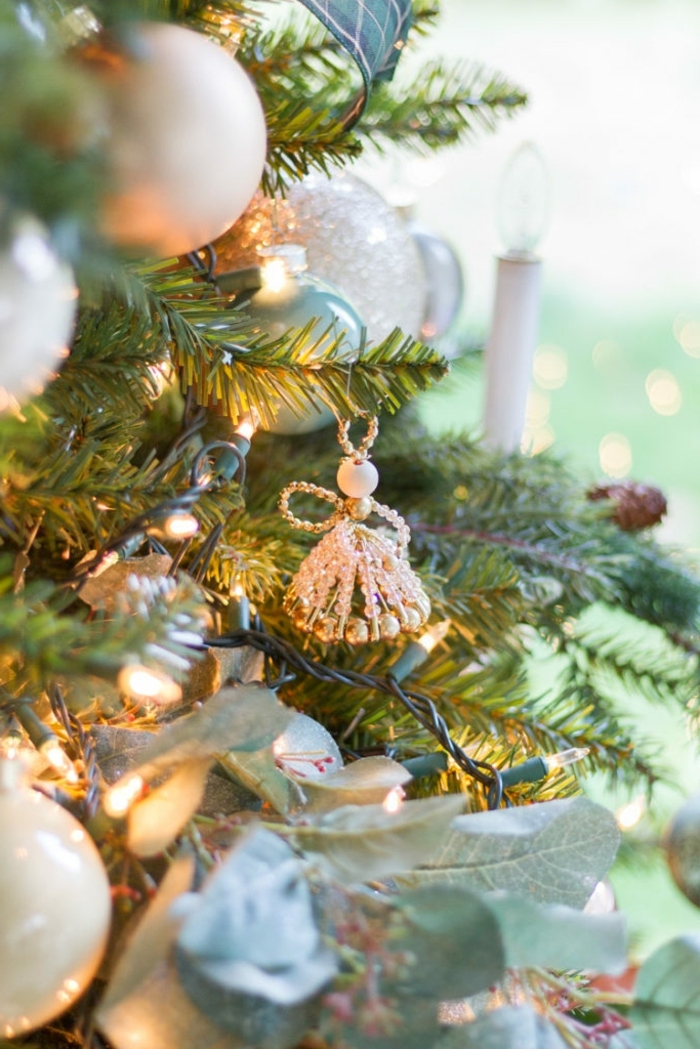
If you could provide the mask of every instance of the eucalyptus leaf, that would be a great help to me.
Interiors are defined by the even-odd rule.
[[[456,818],[447,841],[433,850],[420,869],[396,878],[398,884],[412,887],[427,884],[454,884],[482,891],[502,889],[545,903],[559,903],[582,909],[597,884],[612,864],[621,835],[613,816],[607,809],[581,797],[514,808],[463,815]]]
[[[387,813],[381,805],[365,806],[346,806],[326,815],[321,815],[313,826],[298,826],[293,829],[293,840],[302,851],[323,857],[335,876],[348,882],[369,881],[409,870],[437,848],[446,837],[455,815],[463,810],[464,800],[459,794],[405,802],[396,813]]]
[[[181,982],[194,1003],[218,1025],[262,1049],[284,1049],[295,1044],[318,1017],[321,994],[338,971],[338,956],[323,944],[317,925],[310,890],[304,876],[304,865],[282,838],[258,827],[246,835],[208,879],[200,893],[187,895],[178,901],[177,912],[185,915],[177,940],[176,959]]]
[[[379,756],[360,759],[337,771],[318,778],[296,779],[306,800],[304,810],[312,812],[326,812],[348,805],[381,804],[391,790],[410,781],[413,777],[402,765],[388,758]]]
[[[635,1039],[640,1049],[700,1049],[700,934],[687,934],[665,944],[651,955],[640,969],[635,988],[635,1001],[630,1013]]]
[[[625,918],[619,914],[593,915],[560,905],[542,905],[515,895],[495,893],[483,897],[484,902],[490,909],[499,928],[505,950],[506,967],[514,968],[586,969],[615,974],[624,971],[627,966]]]
[[[505,966],[505,954],[498,922],[487,902],[479,895],[457,887],[441,886],[428,886],[405,894],[396,902],[407,923],[405,946],[416,959],[396,982],[395,991],[403,995],[429,996],[437,999],[465,997],[483,991],[502,978]]]
[[[270,746],[295,715],[294,711],[280,703],[274,692],[257,683],[223,688],[199,709],[163,728],[141,756],[141,763],[135,770],[146,780],[152,779],[161,771],[190,760],[205,758],[228,751],[252,752]]]
[[[129,810],[127,840],[130,851],[140,857],[151,857],[163,852],[172,842],[198,808],[202,799],[209,770],[213,761],[212,757],[187,762],[178,767],[170,778]]]
[[[508,1006],[488,1012],[470,1023],[452,1028],[447,1035],[434,1044],[433,1049],[567,1049],[568,1043],[564,1041],[554,1027],[534,1011],[529,1005]]]
[[[152,1049],[245,1049],[244,1043],[219,1028],[196,1008],[180,986],[171,956],[173,942],[180,922],[171,912],[173,901],[190,889],[196,869],[193,856],[181,856],[171,865],[155,897],[135,931],[118,961],[104,996],[95,1013],[96,1024],[115,1049],[132,1049],[136,1045],[143,1044]]]
[[[219,764],[249,790],[265,801],[269,802],[277,812],[285,815],[294,807],[301,805],[302,795],[300,789],[293,780],[282,774],[277,767],[272,749],[268,747],[253,752],[231,751],[219,758]]]

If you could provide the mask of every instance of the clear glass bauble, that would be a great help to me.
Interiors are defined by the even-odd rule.
[[[421,254],[402,215],[373,188],[352,173],[344,172],[329,178],[316,172],[290,187],[287,198],[272,200],[258,192],[238,222],[215,242],[219,273],[256,264],[258,249],[280,241],[300,244],[306,248],[309,268],[316,276],[331,283],[353,304],[362,317],[371,343],[381,342],[397,327],[408,335],[419,337],[425,310],[426,286]]]

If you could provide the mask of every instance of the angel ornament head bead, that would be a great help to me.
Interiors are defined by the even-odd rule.
[[[284,601],[284,608],[301,631],[314,634],[325,643],[345,641],[353,645],[395,638],[400,632],[413,633],[425,623],[430,613],[430,602],[407,559],[410,530],[403,518],[394,510],[375,501],[372,495],[378,484],[378,472],[368,455],[378,431],[377,418],[371,418],[367,434],[357,449],[348,441],[349,420],[339,422],[338,440],[344,453],[337,474],[337,482],[342,496],[309,482],[293,482],[282,491],[279,502],[281,513],[292,527],[317,534],[327,533],[305,559],[293,579]],[[330,503],[335,509],[326,521],[314,523],[296,518],[289,508],[290,497],[296,492],[312,494]],[[384,519],[396,533],[396,538],[390,538],[363,523],[373,513]]]

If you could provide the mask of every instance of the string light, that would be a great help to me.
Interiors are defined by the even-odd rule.
[[[58,775],[73,785],[79,781],[79,777],[74,765],[63,749],[58,738],[53,731],[44,724],[28,703],[19,703],[15,709],[15,716],[24,729],[37,750]]]
[[[628,831],[632,829],[640,822],[646,811],[646,801],[643,795],[640,795],[622,806],[616,812],[616,820],[619,828],[623,831]]]
[[[143,793],[145,786],[145,781],[137,773],[125,777],[109,788],[103,799],[103,806],[106,814],[114,818],[122,818]]]
[[[286,260],[280,257],[273,257],[267,259],[261,267],[261,271],[263,287],[273,293],[278,294],[284,290],[289,278],[289,272]]]
[[[182,691],[179,685],[170,677],[162,672],[141,664],[128,664],[119,672],[117,680],[118,687],[125,693],[137,701],[150,701],[160,705],[170,705],[179,701],[182,696]]]
[[[396,814],[402,807],[405,796],[405,790],[400,786],[395,786],[387,794],[382,803],[382,807],[387,814]]]
[[[251,414],[242,419],[234,430],[234,434],[239,436],[250,442],[257,429],[257,423],[254,416]]]
[[[199,523],[193,515],[183,511],[179,511],[168,516],[162,525],[162,531],[167,538],[181,540],[192,538],[199,530]]]
[[[404,650],[388,672],[388,676],[399,683],[403,680],[418,667],[424,663],[437,644],[446,637],[451,625],[451,620],[447,619],[428,628],[416,641],[412,641]]]
[[[57,738],[53,734],[51,738],[47,738],[38,748],[39,752],[54,770],[59,775],[70,784],[75,784],[79,781],[79,777],[74,765],[61,746]]]
[[[238,629],[246,630],[250,629],[250,603],[243,586],[241,582],[237,581],[232,587],[230,593],[230,599],[228,609],[228,621],[229,629],[233,630]]]
[[[535,756],[522,763],[499,771],[504,789],[520,784],[537,782],[545,778],[551,773],[571,765],[585,758],[590,753],[590,748],[572,748],[555,754]]]

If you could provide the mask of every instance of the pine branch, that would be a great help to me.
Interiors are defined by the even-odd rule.
[[[347,130],[338,111],[334,112],[328,108],[316,109],[307,101],[299,103],[295,97],[279,99],[279,84],[276,105],[266,109],[266,120],[268,128],[268,147],[267,162],[262,185],[263,191],[269,196],[283,194],[287,186],[316,170],[330,176],[332,169],[340,167],[359,156],[363,148],[361,142]],[[310,93],[307,97],[311,99],[315,96]],[[326,100],[325,92],[321,97]]]
[[[229,300],[213,296],[208,287],[200,282],[187,283],[186,275],[144,270],[131,274],[131,283],[142,283],[137,302],[159,329],[164,342],[180,372],[183,389],[192,388],[198,403],[217,407],[223,414],[234,420],[253,407],[266,425],[273,421],[280,401],[300,415],[318,399],[330,405],[340,416],[356,415],[359,409],[375,415],[381,405],[392,412],[444,375],[448,365],[434,350],[403,335],[397,330],[376,346],[363,345],[349,351],[345,334],[336,335],[312,320],[304,329],[292,329],[279,339],[269,340],[247,318],[242,310],[230,308]],[[171,288],[177,289],[171,299]]]
[[[428,63],[413,73],[410,92],[402,85],[400,73],[395,83],[377,85],[357,130],[374,145],[382,149],[388,142],[397,143],[422,152],[435,150],[473,137],[479,132],[493,132],[499,120],[514,115],[527,104],[527,96],[506,78],[476,63],[464,63],[451,67],[438,60]]]
[[[118,671],[131,660],[158,666],[162,661],[168,669],[168,656],[182,672],[194,658],[193,650],[179,640],[189,632],[201,630],[202,596],[186,578],[179,586],[172,580],[158,589],[136,590],[125,593],[107,620],[100,613],[89,619],[81,604],[70,615],[59,612],[66,593],[46,582],[31,583],[19,594],[12,593],[12,576],[5,573],[0,581],[0,650],[6,665],[6,682],[15,674],[21,689],[43,689],[51,679],[62,676],[93,675],[106,680],[115,680]]]

